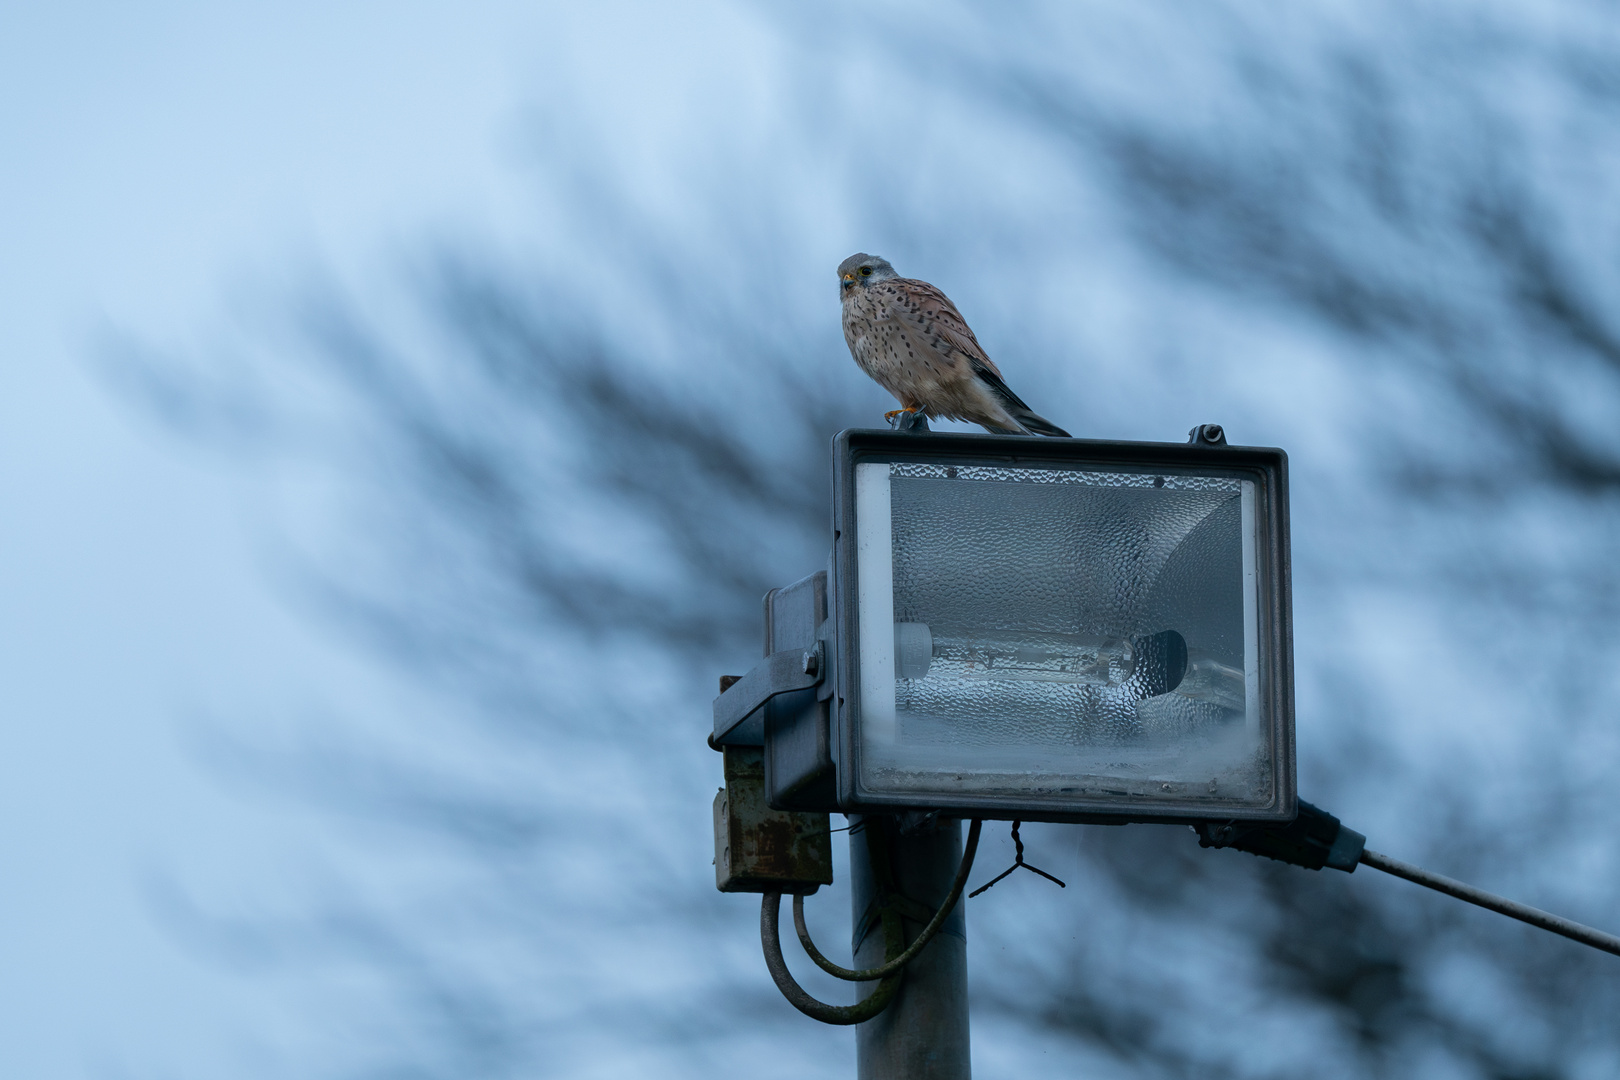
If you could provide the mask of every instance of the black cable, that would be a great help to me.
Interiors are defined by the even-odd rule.
[[[943,926],[948,916],[959,901],[972,867],[982,828],[982,820],[975,819],[971,823],[961,865],[950,890],[936,913],[908,948],[897,957],[889,958],[879,967],[853,970],[839,966],[825,957],[812,942],[803,914],[803,895],[795,894],[793,900],[793,915],[799,939],[809,957],[823,970],[839,979],[858,982],[882,979],[899,972],[922,951]]]
[[[1620,937],[1615,936],[1532,907],[1514,902],[1463,883],[1400,861],[1370,850],[1363,849],[1359,859],[1360,863],[1412,882],[1615,955],[1620,955]]]

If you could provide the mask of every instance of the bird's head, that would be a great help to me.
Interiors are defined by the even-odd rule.
[[[838,268],[841,298],[853,296],[857,288],[863,288],[879,282],[896,278],[898,274],[886,259],[864,253],[857,253],[844,260]]]

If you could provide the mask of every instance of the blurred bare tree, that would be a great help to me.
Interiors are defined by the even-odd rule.
[[[1252,5],[951,5],[926,20],[864,18],[859,41],[828,21],[778,26],[798,64],[782,77],[802,155],[826,149],[857,221],[941,283],[993,276],[986,297],[1027,302],[1001,334],[1050,388],[1080,385],[1052,347],[1071,327],[1021,276],[1151,280],[1170,336],[1211,327],[1208,385],[1243,381],[1250,350],[1321,356],[1336,399],[1308,446],[1337,463],[1295,494],[1301,592],[1320,606],[1300,623],[1332,641],[1300,644],[1304,792],[1402,855],[1613,929],[1620,884],[1610,783],[1620,599],[1620,325],[1613,312],[1618,215],[1607,166],[1620,143],[1620,38],[1607,5],[1571,1],[1551,13],[1442,4],[1285,14]],[[464,1077],[697,1071],[780,1047],[842,1047],[775,1000],[748,938],[753,916],[713,895],[703,828],[715,767],[701,741],[715,674],[744,670],[757,650],[758,596],[825,561],[827,439],[887,407],[841,354],[829,258],[807,300],[794,259],[827,254],[793,230],[795,187],[764,150],[725,147],[718,173],[750,185],[692,183],[693,216],[726,224],[693,242],[586,156],[552,163],[551,193],[584,241],[532,268],[470,248],[435,248],[408,279],[409,315],[376,315],[328,284],[300,304],[296,340],[269,344],[259,364],[185,369],[146,359],[117,369],[165,415],[199,433],[261,430],[272,448],[302,441],[336,478],[302,569],[308,596],[414,670],[447,702],[449,752],[332,739],[289,759],[249,746],[229,760],[299,781],[299,791],[440,843],[456,865],[412,900],[331,905],[292,926],[236,925],[233,949],[306,942],[359,959],[395,990],[400,1008],[357,1076]],[[1055,1049],[1106,1075],[1586,1077],[1620,1069],[1620,975],[1612,959],[1392,883],[1314,874],[1197,847],[1184,828],[1046,828],[1037,842],[1080,848],[1077,888],[974,902],[976,1039],[1012,1072]],[[1036,211],[1003,202],[994,168],[931,203],[931,175],[958,160],[842,127],[854,113],[814,104],[822,88],[873,79],[869,92],[931,103],[917,126],[950,134],[965,162],[1017,141],[1016,167],[1041,171]],[[1086,337],[1081,354],[1128,349],[1151,397],[1183,376],[1145,337]],[[1412,740],[1439,711],[1466,712],[1509,686],[1476,738]],[[1072,429],[1110,422],[1105,393],[1050,410]],[[1427,687],[1415,693],[1379,668],[1393,654]],[[1215,401],[1263,417],[1241,390]],[[1118,229],[1113,247],[1090,232],[1100,217]]]

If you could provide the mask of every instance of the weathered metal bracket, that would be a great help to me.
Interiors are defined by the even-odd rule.
[[[812,647],[787,649],[772,653],[714,700],[712,746],[763,746],[763,723],[747,724],[770,699],[783,694],[812,689],[823,681],[825,673],[825,644],[818,640]]]

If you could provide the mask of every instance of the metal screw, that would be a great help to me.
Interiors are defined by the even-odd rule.
[[[1223,434],[1221,426],[1216,424],[1205,424],[1202,430],[1202,435],[1205,440],[1212,442],[1218,442],[1223,438]]]

